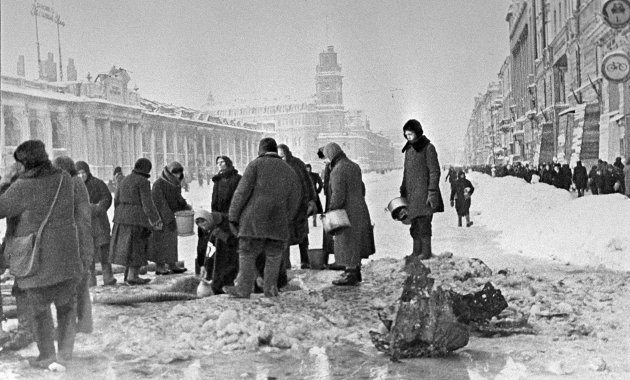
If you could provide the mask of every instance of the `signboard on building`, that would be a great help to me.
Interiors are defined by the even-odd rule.
[[[619,29],[624,27],[630,23],[630,0],[608,0],[603,3],[602,9],[602,14],[606,23],[613,28]]]
[[[630,56],[623,51],[617,50],[608,54],[603,58],[601,68],[602,75],[608,80],[614,82],[624,82],[630,79]]]
[[[599,140],[600,130],[599,126],[600,116],[600,109],[599,103],[592,103],[587,105],[584,112],[584,116],[582,138],[582,144],[580,154],[580,160],[595,160],[599,158]]]

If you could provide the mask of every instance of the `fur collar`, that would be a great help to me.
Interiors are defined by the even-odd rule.
[[[49,176],[61,172],[61,170],[53,167],[50,161],[47,161],[37,166],[25,171],[19,175],[19,178],[24,179],[39,178]]]
[[[218,182],[222,179],[226,179],[238,174],[238,170],[237,170],[232,167],[225,170],[226,171],[221,171],[217,174],[212,177],[212,181],[214,182]]]
[[[413,142],[409,141],[408,140],[402,150],[403,153],[411,147],[413,147],[416,152],[419,152],[423,150],[430,142],[430,140],[424,135],[422,135],[422,136]]]

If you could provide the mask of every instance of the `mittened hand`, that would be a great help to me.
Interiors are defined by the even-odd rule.
[[[163,230],[164,226],[162,221],[161,220],[157,222],[157,223],[153,225],[154,230],[159,231]]]
[[[437,193],[434,191],[429,191],[428,194],[427,203],[431,208],[432,209],[436,209],[439,205],[439,199]]]
[[[314,201],[309,201],[307,211],[307,216],[311,216],[316,214],[315,213],[317,212],[317,207]]]

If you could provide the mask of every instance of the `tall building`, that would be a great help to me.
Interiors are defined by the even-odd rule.
[[[326,50],[319,53],[318,62],[315,69],[315,96],[301,101],[269,99],[235,102],[226,104],[214,99],[206,104],[207,111],[215,116],[236,119],[240,121],[270,124],[274,126],[271,131],[278,142],[287,144],[296,156],[312,164],[315,169],[320,169],[323,165],[316,155],[318,148],[329,142],[338,142],[350,158],[357,162],[365,171],[389,169],[395,167],[394,157],[399,157],[395,154],[390,140],[381,134],[371,131],[369,120],[363,111],[346,109],[343,103],[343,81],[342,68],[338,61],[338,56],[333,46],[328,46]]]

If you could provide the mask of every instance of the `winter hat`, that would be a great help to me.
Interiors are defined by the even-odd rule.
[[[75,164],[73,160],[68,156],[60,156],[55,158],[53,162],[53,166],[65,171],[72,176],[78,175],[77,174],[77,169]]]
[[[318,158],[323,159],[325,158],[325,156],[323,152],[324,147],[320,147],[317,152],[317,154]]]
[[[223,160],[228,168],[233,167],[233,163],[231,159],[227,156],[217,156],[215,160],[215,163],[217,163],[219,159],[223,159]]]
[[[90,168],[88,164],[84,161],[77,161],[75,164],[76,170],[78,171],[83,170],[86,174],[90,174]]]
[[[417,137],[419,137],[423,135],[423,130],[421,124],[418,120],[414,119],[411,119],[407,121],[403,127],[403,133],[404,135],[404,131],[411,131],[415,133],[416,133]]]
[[[338,156],[343,153],[343,151],[341,147],[336,143],[334,142],[330,142],[332,143],[328,143],[324,148],[324,151],[325,157],[332,161]]]
[[[152,168],[152,164],[150,160],[146,158],[139,158],[135,163],[134,167],[134,171],[135,171],[141,174],[150,175],[150,172]]]
[[[183,173],[184,169],[182,165],[178,162],[177,161],[173,161],[166,166],[166,168],[170,173],[175,174],[179,174]]]
[[[280,150],[284,151],[285,155],[290,156],[291,154],[291,152],[289,148],[286,144],[279,144],[278,147],[279,152]]]
[[[39,140],[27,140],[19,145],[14,152],[14,159],[24,165],[25,170],[28,170],[50,161],[43,142]]]
[[[116,175],[118,173],[122,174],[122,168],[119,166],[117,166],[114,170],[113,175]]]
[[[259,147],[259,155],[270,152],[274,152],[277,153],[278,151],[278,146],[274,138],[267,137],[260,140]]]
[[[201,219],[208,221],[213,227],[218,225],[223,221],[223,217],[220,213],[216,212],[210,212],[206,210],[202,209],[200,209],[195,211],[194,216],[194,220]]]

